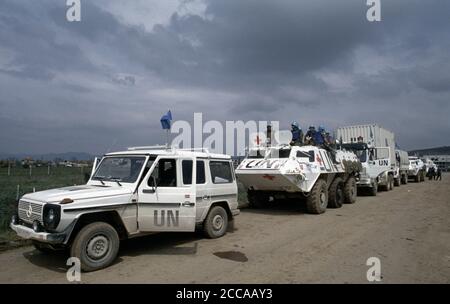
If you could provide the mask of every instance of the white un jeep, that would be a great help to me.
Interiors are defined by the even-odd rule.
[[[218,238],[226,233],[229,223],[239,213],[237,199],[237,186],[231,158],[225,155],[211,154],[206,150],[165,149],[161,147],[131,148],[127,151],[106,154],[94,169],[90,179],[86,185],[62,188],[26,194],[19,201],[17,215],[13,216],[10,227],[21,237],[32,240],[36,248],[41,251],[63,248],[70,248],[70,256],[80,258],[82,271],[91,271],[106,267],[114,261],[118,253],[120,240],[155,232],[174,231],[191,232],[200,227],[209,238]]]

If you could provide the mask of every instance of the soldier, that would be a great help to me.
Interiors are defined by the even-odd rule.
[[[323,126],[319,126],[318,130],[319,131],[315,132],[314,141],[317,146],[324,147],[325,141],[324,137],[325,133],[325,130]]]
[[[442,179],[442,173],[440,167],[438,167],[435,179],[441,181]]]
[[[310,126],[305,136],[305,144],[310,145],[315,145],[315,134],[317,133],[315,129],[315,126]]]
[[[303,132],[299,125],[295,120],[291,125],[292,138],[291,145],[297,145],[299,146],[303,144]]]

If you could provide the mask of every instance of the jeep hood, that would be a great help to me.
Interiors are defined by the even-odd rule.
[[[115,196],[128,194],[132,194],[132,189],[128,187],[112,186],[80,185],[82,186],[75,186],[59,188],[36,192],[27,194],[23,196],[23,199],[28,199],[42,202],[55,203],[60,203],[62,200],[67,198],[75,201],[85,199],[92,199],[100,197]]]

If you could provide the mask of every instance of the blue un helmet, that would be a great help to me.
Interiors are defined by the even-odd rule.
[[[299,128],[299,124],[295,121],[294,120],[291,124],[291,127],[295,129],[298,129]]]
[[[323,126],[319,126],[318,130],[320,133],[325,132],[325,128]]]
[[[315,126],[311,125],[309,126],[309,130],[315,130]]]

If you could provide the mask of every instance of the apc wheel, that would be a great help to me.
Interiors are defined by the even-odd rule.
[[[325,212],[328,204],[328,196],[327,185],[325,181],[321,179],[319,179],[314,186],[309,195],[306,202],[307,211],[310,213],[315,214],[320,214]]]
[[[34,240],[33,239],[32,243],[36,250],[37,250],[42,253],[46,254],[50,254],[55,252],[56,251],[52,249],[46,246],[46,245]]]
[[[344,188],[343,181],[342,179],[338,177],[332,183],[329,189],[328,194],[328,207],[333,208],[341,208],[344,202]]]
[[[372,196],[377,196],[378,190],[378,184],[379,183],[375,182],[374,183],[370,189],[369,195],[370,194]]]
[[[255,209],[264,207],[266,201],[264,196],[255,191],[248,191],[247,193],[247,197],[249,204],[250,207]]]
[[[219,206],[214,206],[210,211],[204,222],[204,232],[207,237],[212,239],[221,237],[226,234],[228,227],[228,215],[226,211],[223,207]]]
[[[347,181],[344,186],[344,203],[352,204],[356,202],[357,192],[357,186],[356,181],[354,177],[350,177]]]
[[[109,224],[102,222],[94,222],[82,228],[75,238],[70,251],[71,257],[76,257],[80,259],[81,265],[81,269],[86,272],[98,270],[106,267],[113,263],[117,255],[119,249],[120,243],[119,237],[117,231]]]
[[[399,187],[401,184],[401,177],[397,177],[399,178],[395,178],[394,181],[394,186]]]

